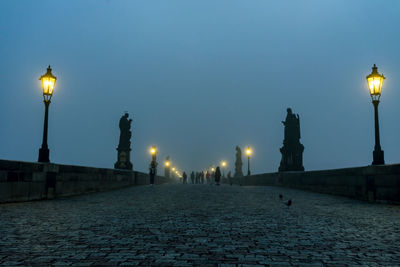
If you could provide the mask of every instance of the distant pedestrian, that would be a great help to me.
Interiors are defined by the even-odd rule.
[[[201,184],[204,184],[204,173],[203,170],[200,174]]]
[[[200,176],[199,172],[196,172],[195,179],[195,183],[198,184],[200,183]]]
[[[230,184],[231,186],[232,184],[231,171],[229,171],[227,175],[228,181]]]
[[[150,183],[151,187],[152,185],[153,187],[155,178],[156,172],[156,166],[154,161],[152,161],[152,162],[149,169]]]
[[[205,177],[206,175],[206,180],[207,184],[210,184],[210,178],[211,176],[208,170],[207,170],[206,174]]]
[[[221,173],[219,166],[216,168],[215,175],[215,179],[216,185],[220,185]]]
[[[187,184],[187,175],[184,171],[182,175],[183,179],[183,184]]]
[[[195,176],[194,171],[192,171],[190,176],[191,180],[191,183],[194,184]]]

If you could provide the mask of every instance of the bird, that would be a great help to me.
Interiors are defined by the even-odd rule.
[[[281,194],[279,194],[279,199],[282,200],[283,199],[283,195]]]
[[[285,203],[288,207],[289,209],[290,205],[291,207],[292,201],[290,198],[287,203]]]

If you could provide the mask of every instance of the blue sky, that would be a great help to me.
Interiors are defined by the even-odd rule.
[[[374,140],[373,110],[365,79],[375,62],[386,77],[380,104],[381,143],[387,163],[400,163],[400,125],[399,121],[400,79],[400,1],[236,1],[232,0],[206,1],[14,1],[2,0],[0,4],[0,130],[1,136],[0,159],[36,161],[42,137],[44,108],[39,79],[50,63],[58,79],[50,107],[49,136],[50,157],[52,162],[112,168],[115,161],[119,135],[118,120],[126,110],[133,116],[132,158],[135,169],[146,171],[150,158],[147,148],[154,144],[159,148],[159,157],[163,159],[168,155],[181,170],[201,169],[225,159],[232,168],[236,146],[252,146],[255,152],[252,162],[253,173],[277,171],[284,131],[281,122],[285,118],[287,106],[300,114],[302,141],[305,147],[304,164],[306,169],[325,169],[367,165],[371,163]]]

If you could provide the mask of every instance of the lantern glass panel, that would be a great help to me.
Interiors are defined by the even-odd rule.
[[[42,83],[43,93],[45,95],[50,95],[50,97],[53,93],[53,92],[55,85],[55,78],[46,76],[45,76],[41,78]]]
[[[384,79],[380,76],[371,76],[373,77],[368,77],[368,84],[371,96],[378,95],[382,94],[381,93],[381,91],[383,80]]]

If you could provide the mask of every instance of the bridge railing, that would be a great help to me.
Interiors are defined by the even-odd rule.
[[[392,165],[374,165],[362,167],[312,171],[286,172],[267,173],[236,178],[232,178],[231,183],[246,186],[282,186],[323,193],[350,197],[362,200],[396,203],[400,203],[400,164]],[[226,179],[222,181],[228,183],[230,182]]]
[[[119,188],[131,186],[148,185],[150,181],[148,174],[135,171],[131,171],[101,168],[88,167],[46,163],[37,163],[16,161],[0,160],[0,203],[25,201],[56,198],[54,197],[77,195],[86,193],[106,191]],[[155,179],[155,184],[175,182],[174,178],[169,178],[158,176]]]

